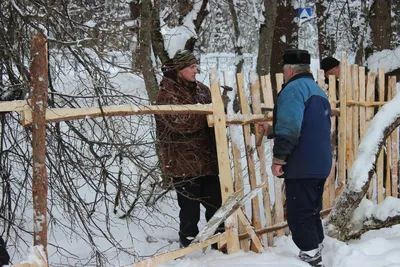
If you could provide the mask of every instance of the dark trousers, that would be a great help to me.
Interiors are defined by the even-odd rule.
[[[211,175],[209,176],[204,176],[193,178],[174,178],[174,186],[176,190],[178,203],[180,210],[179,216],[180,220],[180,229],[179,234],[181,242],[185,246],[189,245],[190,241],[186,237],[194,237],[200,232],[197,225],[200,219],[200,203],[206,208],[205,215],[206,220],[209,221],[221,205],[222,202],[221,195],[219,176],[215,175]]]
[[[4,265],[8,265],[9,263],[10,258],[8,253],[6,249],[6,245],[2,237],[0,237],[0,267]]]
[[[300,250],[305,251],[316,249],[323,240],[324,238],[324,234],[322,224],[320,217],[320,212],[322,208],[322,197],[324,189],[324,186],[326,179],[285,179],[286,191],[287,219],[288,225],[292,235],[293,241]]]

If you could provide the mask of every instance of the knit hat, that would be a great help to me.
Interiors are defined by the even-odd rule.
[[[308,51],[307,50],[293,49],[286,49],[283,56],[283,64],[298,65],[305,65],[310,64],[310,55]]]
[[[196,58],[193,54],[193,53],[187,50],[178,50],[172,59],[172,63],[173,67],[174,70],[179,71],[193,64],[198,64],[198,62]]]
[[[340,62],[336,59],[333,57],[329,56],[321,60],[320,65],[320,67],[325,73],[330,70],[338,66],[339,66]]]

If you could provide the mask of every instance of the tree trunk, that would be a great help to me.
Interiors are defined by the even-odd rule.
[[[259,76],[266,75],[270,73],[271,67],[271,58],[273,47],[274,30],[277,19],[277,0],[264,0],[264,7],[265,13],[264,11],[265,22],[260,25],[259,38],[259,45],[257,63],[256,69]]]
[[[359,190],[350,190],[349,187],[350,183],[348,183],[340,196],[337,200],[330,214],[325,223],[326,227],[328,225],[326,234],[332,237],[337,238],[341,240],[345,240],[350,237],[348,225],[354,210],[356,209],[365,195],[368,190],[369,183],[373,176],[374,171],[372,169],[368,175],[368,179],[364,179],[366,180]],[[382,149],[383,145],[394,129],[396,129],[400,124],[400,116],[389,126],[385,129],[383,134],[384,138],[379,142],[379,147],[378,152]],[[372,150],[375,144],[371,144],[371,148]]]
[[[330,55],[329,42],[327,38],[326,29],[326,23],[327,17],[325,14],[326,8],[324,4],[324,0],[317,0],[316,3],[317,26],[318,32],[318,45],[320,58],[323,58]]]
[[[42,245],[47,259],[48,259],[47,248],[47,199],[48,185],[46,169],[46,121],[45,119],[48,95],[48,64],[47,41],[45,36],[41,33],[33,33],[32,39],[31,60],[30,73],[31,71],[32,103],[33,110],[32,115],[33,124],[32,129],[33,172],[32,191],[34,215],[34,245]]]
[[[390,49],[390,44],[392,32],[391,21],[391,0],[375,0],[371,7],[370,13],[370,17],[369,21],[372,32],[371,33],[372,44],[372,48],[367,50],[367,52],[372,53],[377,51],[381,51],[385,49]],[[369,57],[369,54],[365,56]]]
[[[140,35],[139,45],[140,43],[139,53],[139,57],[141,64],[141,69],[144,79],[145,84],[149,99],[149,103],[152,104],[155,102],[158,90],[158,86],[153,67],[151,59],[151,42],[152,20],[157,18],[152,18],[152,11],[151,0],[143,0],[141,7],[141,19],[140,24],[141,22],[139,37]]]
[[[159,17],[160,17],[159,8],[159,0],[154,0],[154,6],[152,12],[153,23],[152,26],[153,28],[151,32],[152,41],[154,52],[160,59],[162,63],[165,63],[169,58],[169,56],[165,48],[164,41],[164,39],[161,33],[161,29]]]
[[[244,60],[243,55],[243,48],[241,44],[240,35],[241,35],[239,25],[237,13],[234,4],[233,0],[228,0],[229,9],[231,14],[233,24],[234,28],[235,40],[235,56],[238,60],[236,66],[236,70],[237,74],[242,72]]]
[[[275,73],[282,73],[283,69],[283,54],[285,49],[290,47],[293,48],[297,48],[298,42],[298,26],[293,19],[296,17],[297,13],[296,11],[290,2],[285,4],[280,2],[277,7],[276,27],[274,29],[274,33],[272,46],[271,69],[271,79],[273,88],[274,98],[276,97],[276,82]]]

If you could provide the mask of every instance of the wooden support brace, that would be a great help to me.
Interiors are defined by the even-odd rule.
[[[224,234],[219,234],[212,237],[200,243],[196,243],[184,248],[179,249],[161,254],[152,257],[148,259],[132,265],[124,265],[127,267],[152,267],[178,258],[186,255],[218,242],[224,241],[226,233],[222,233]]]

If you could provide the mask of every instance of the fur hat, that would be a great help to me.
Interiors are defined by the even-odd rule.
[[[283,64],[298,65],[306,65],[310,64],[310,55],[308,51],[307,50],[293,49],[286,49],[283,56]]]
[[[338,66],[339,66],[340,62],[336,59],[333,57],[329,56],[321,60],[320,65],[320,67],[325,73],[330,70]]]
[[[179,71],[193,64],[198,64],[198,60],[196,58],[193,54],[193,53],[188,50],[178,50],[172,59],[173,70]]]

